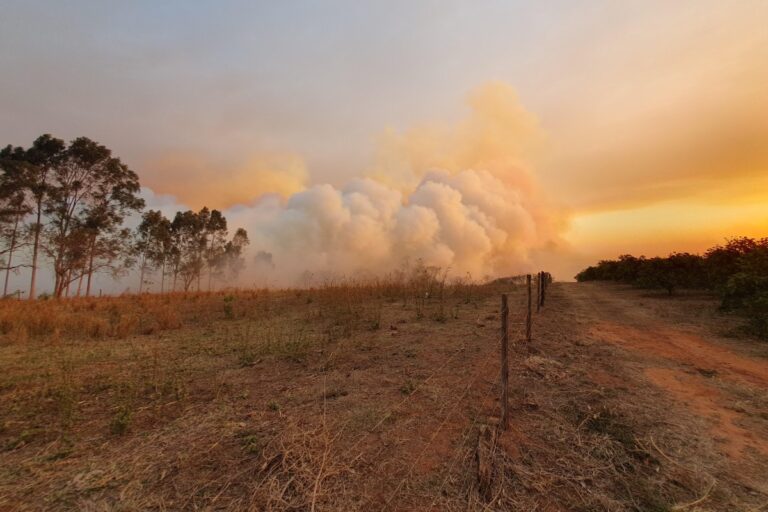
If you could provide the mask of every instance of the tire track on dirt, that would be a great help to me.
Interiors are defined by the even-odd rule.
[[[610,288],[579,284],[562,287],[573,308],[586,323],[586,336],[594,342],[618,346],[632,354],[641,365],[643,374],[650,383],[663,391],[693,414],[706,420],[710,427],[709,433],[723,455],[734,461],[741,461],[750,455],[761,457],[768,456],[768,432],[764,425],[756,426],[748,415],[733,405],[740,399],[732,393],[734,388],[763,396],[768,390],[768,363],[764,360],[747,357],[732,350],[707,337],[675,326],[634,302],[623,297]]]

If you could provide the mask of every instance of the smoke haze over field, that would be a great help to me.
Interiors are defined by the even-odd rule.
[[[289,154],[254,155],[245,165],[217,167],[195,155],[172,155],[154,164],[163,171],[141,191],[149,209],[158,209],[169,219],[178,211],[206,206],[223,210],[231,234],[239,227],[246,228],[251,242],[246,254],[246,266],[237,282],[219,283],[244,287],[305,285],[308,274],[318,279],[384,274],[417,263],[449,270],[449,275],[484,279],[536,269],[530,255],[535,252],[539,258],[565,246],[559,236],[566,223],[563,211],[548,201],[538,186],[528,163],[543,140],[535,118],[521,106],[513,87],[499,82],[488,82],[469,93],[466,116],[456,122],[420,124],[401,133],[389,129],[379,137],[372,164],[345,185],[316,184],[307,187],[308,173],[301,159]],[[137,288],[138,275],[128,275],[116,282],[102,275],[95,287],[111,293]],[[14,284],[23,287],[25,276],[14,279]],[[42,272],[43,290],[50,276]],[[175,183],[176,195],[167,194]]]
[[[534,118],[519,105],[514,89],[503,83],[490,83],[476,89],[469,97],[470,116],[454,125],[424,125],[399,134],[388,131],[382,139],[375,164],[367,175],[338,188],[325,184],[315,185],[284,198],[275,193],[259,198],[251,205],[232,206],[226,213],[233,225],[246,227],[251,237],[252,254],[271,255],[269,266],[257,261],[248,274],[249,279],[269,278],[272,282],[292,284],[303,273],[342,275],[389,272],[409,261],[450,268],[453,275],[471,274],[475,278],[519,272],[528,268],[530,251],[557,244],[562,215],[544,199],[526,165],[527,154],[539,136]]]

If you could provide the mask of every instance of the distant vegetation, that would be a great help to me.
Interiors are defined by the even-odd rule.
[[[61,140],[46,134],[37,138],[29,148],[9,146],[0,149],[0,269],[5,271],[2,296],[9,296],[8,284],[10,274],[24,268],[31,269],[27,297],[36,298],[38,271],[44,261],[48,263],[54,275],[53,296],[60,297],[72,294],[90,296],[93,274],[104,273],[117,277],[137,266],[139,271],[138,292],[142,291],[150,276],[159,271],[160,291],[200,288],[202,274],[207,271],[208,289],[214,277],[235,278],[243,266],[242,253],[249,240],[244,229],[238,229],[231,240],[227,240],[227,222],[221,212],[203,207],[199,212],[177,212],[172,221],[164,217],[161,212],[151,210],[143,214],[140,225],[135,230],[124,225],[131,216],[138,216],[144,208],[138,176],[107,148],[85,137],[79,137],[67,145]]]
[[[749,318],[751,330],[764,337],[768,337],[768,238],[756,239],[744,237],[729,240],[726,244],[712,247],[702,255],[686,253],[673,253],[666,257],[647,258],[624,255],[615,260],[604,260],[581,271],[576,277],[579,282],[596,280],[621,282],[641,287],[665,289],[670,295],[680,288],[711,290],[720,296],[723,310],[742,312]]]

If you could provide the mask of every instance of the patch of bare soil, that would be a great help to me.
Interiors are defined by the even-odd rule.
[[[723,452],[731,458],[740,459],[746,450],[755,450],[759,456],[768,457],[768,440],[755,431],[739,426],[742,414],[731,408],[728,398],[724,392],[709,384],[705,377],[683,373],[678,370],[666,368],[647,368],[643,371],[652,383],[668,392],[689,408],[695,415],[711,420],[712,425],[710,431],[714,440],[722,445]]]
[[[700,336],[654,322],[641,328],[612,321],[601,321],[590,328],[590,336],[604,342],[615,343],[629,349],[638,351],[649,357],[661,357],[683,365],[693,365],[705,372],[717,374],[722,378],[735,380],[768,388],[768,366],[765,361],[742,356],[725,347],[706,340]]]

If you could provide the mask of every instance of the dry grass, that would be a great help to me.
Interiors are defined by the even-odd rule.
[[[226,508],[311,509],[329,503],[329,491],[354,462],[329,455],[389,414],[387,400],[365,400],[327,416],[317,405],[345,401],[351,390],[346,376],[368,356],[390,348],[377,345],[375,340],[396,341],[405,324],[424,334],[449,322],[445,310],[468,318],[495,289],[462,282],[444,283],[435,272],[383,280],[333,282],[308,290],[227,291],[219,293],[150,295],[34,302],[6,301],[0,303],[0,397],[4,406],[0,412],[0,506],[24,509],[112,508],[184,508],[225,504]],[[397,389],[417,377],[397,377],[395,400],[403,396]],[[317,381],[319,374],[334,380],[321,390]],[[405,362],[415,361],[415,347],[409,347]],[[366,374],[359,374],[360,386],[368,386]]]
[[[336,282],[306,290],[263,290],[36,302],[0,302],[0,403],[0,510],[521,510],[642,511],[735,509],[759,505],[760,494],[750,497],[728,466],[716,457],[695,418],[668,418],[668,405],[615,354],[585,341],[568,305],[555,286],[548,305],[536,319],[534,347],[516,345],[511,359],[512,429],[496,437],[491,451],[493,476],[489,490],[478,487],[475,460],[479,429],[497,423],[498,294],[509,291],[514,343],[520,339],[524,295],[519,283],[504,281],[484,285],[444,281],[436,270],[381,280]],[[609,374],[620,384],[606,386],[598,376]]]

